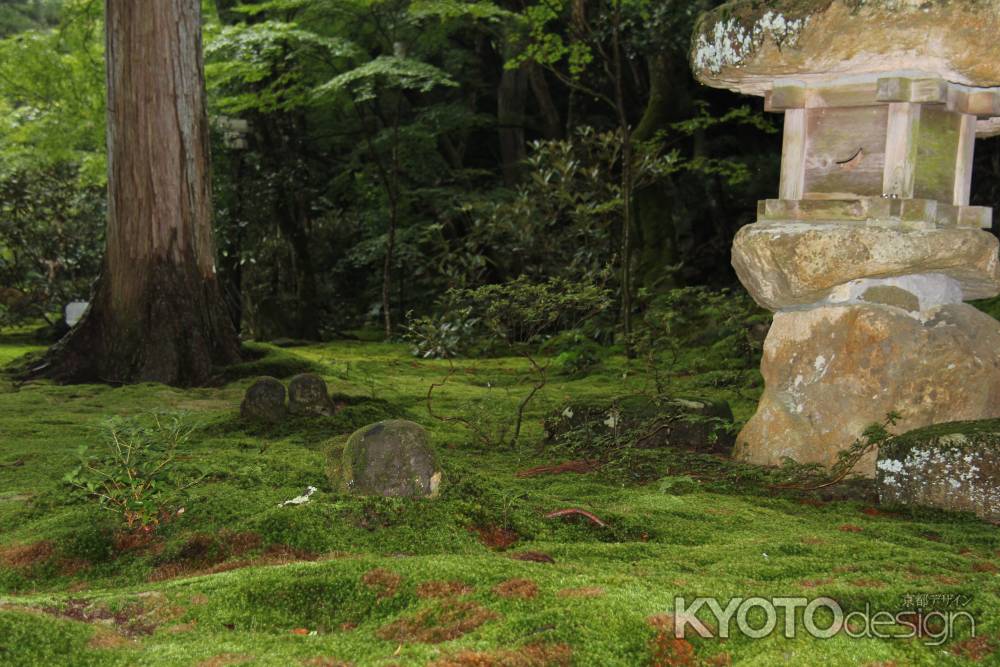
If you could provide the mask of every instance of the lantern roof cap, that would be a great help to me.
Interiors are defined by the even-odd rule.
[[[691,63],[697,79],[707,85],[753,95],[765,95],[776,82],[791,80],[810,83],[860,76],[880,77],[893,75],[936,77],[951,83],[975,87],[1000,87],[1000,0],[732,0],[703,15],[696,25],[691,48]]]

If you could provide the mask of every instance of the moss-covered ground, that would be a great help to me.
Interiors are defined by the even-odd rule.
[[[486,447],[458,424],[431,419],[425,405],[427,387],[447,374],[448,362],[414,359],[403,345],[339,342],[281,349],[258,347],[267,356],[231,372],[217,388],[182,390],[152,384],[124,387],[0,383],[0,664],[5,665],[658,665],[914,665],[997,664],[1000,646],[1000,532],[970,516],[925,511],[889,512],[863,500],[832,500],[813,494],[779,491],[710,454],[663,450],[661,474],[692,479],[696,484],[628,483],[600,472],[517,477],[516,471],[566,460],[543,446],[540,417],[573,401],[649,389],[642,368],[614,356],[583,377],[556,376],[530,410],[525,434],[516,450]],[[70,493],[60,479],[73,467],[78,446],[100,438],[99,426],[106,417],[163,409],[187,411],[201,426],[184,452],[186,463],[204,468],[208,478],[188,492],[182,517],[162,527],[156,540],[131,543],[116,534],[113,515]],[[949,607],[975,616],[977,640],[960,624],[958,636],[938,646],[928,637],[888,640],[804,637],[745,638],[673,640],[666,631],[676,596],[759,597],[830,596],[847,610]],[[328,450],[336,451],[353,429],[388,416],[413,419],[428,426],[444,467],[443,496],[434,500],[361,499],[342,496],[324,474]],[[285,377],[307,368],[322,373],[343,407],[334,417],[294,420],[273,428],[248,427],[236,417],[242,394],[256,372]],[[525,362],[515,357],[457,361],[457,371],[435,397],[435,412],[506,423],[504,412],[523,393]],[[669,391],[729,399],[738,421],[749,418],[760,389],[756,372],[711,368],[693,361],[670,377]],[[39,348],[17,333],[0,337],[0,365]],[[568,508],[587,509],[607,524],[605,528],[582,518],[546,519],[547,512]],[[305,505],[278,507],[311,485],[319,489]]]

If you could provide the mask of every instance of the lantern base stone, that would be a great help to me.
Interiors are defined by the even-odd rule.
[[[755,415],[738,435],[735,456],[754,464],[779,465],[787,458],[802,464],[819,464],[829,468],[837,463],[839,453],[849,447],[871,423],[882,422],[890,411],[903,416],[895,429],[898,433],[936,423],[1000,417],[1000,323],[966,303],[938,305],[921,311],[879,303],[852,303],[778,312],[765,342],[761,368],[766,387]],[[858,463],[854,472],[870,477],[875,473],[875,452]]]

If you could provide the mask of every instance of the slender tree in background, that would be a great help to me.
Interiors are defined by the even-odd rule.
[[[622,210],[619,276],[621,319],[626,352],[631,356],[632,320],[632,258],[633,196],[635,191],[633,130],[629,118],[629,103],[625,89],[627,75],[624,48],[624,28],[622,0],[612,0],[598,6],[599,22],[591,21],[586,3],[571,2],[569,34],[565,41],[561,35],[549,32],[549,24],[558,18],[563,7],[555,4],[541,3],[530,8],[526,14],[531,38],[523,52],[513,63],[519,65],[526,61],[538,64],[550,72],[569,89],[604,104],[614,115],[619,136],[621,204]],[[599,71],[607,81],[591,83],[585,75],[589,67]],[[610,87],[611,92],[605,92],[604,87]]]
[[[239,360],[238,338],[222,301],[217,281],[212,226],[209,142],[202,57],[200,0],[106,0],[106,32],[108,97],[107,131],[109,191],[106,254],[91,306],[81,323],[54,347],[34,373],[69,382],[95,381],[121,383],[155,381],[176,385],[196,385],[209,381],[213,368]]]

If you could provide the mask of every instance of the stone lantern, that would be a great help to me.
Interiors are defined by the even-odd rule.
[[[998,242],[989,232],[993,210],[969,205],[975,138],[1000,133],[1000,0],[733,0],[704,15],[694,33],[691,65],[701,83],[763,97],[766,110],[785,114],[779,196],[758,203],[757,222],[741,229],[734,240],[732,262],[742,283],[758,303],[776,313],[763,350],[765,390],[756,413],[737,438],[737,455],[760,464],[778,464],[785,458],[831,466],[870,423],[881,421],[890,410],[901,414],[900,431],[940,422],[1000,417],[1000,324],[962,301],[993,296],[1000,292]],[[874,474],[874,456],[860,463],[857,472]]]

